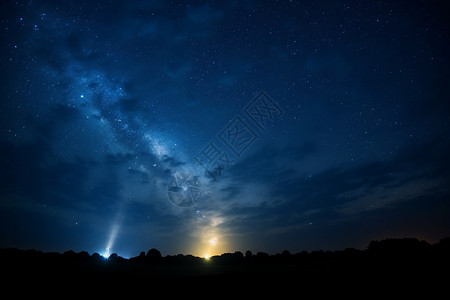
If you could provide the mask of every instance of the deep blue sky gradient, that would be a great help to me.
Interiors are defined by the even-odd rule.
[[[389,237],[418,237],[432,242],[450,234],[449,174],[450,132],[449,9],[445,1],[223,1],[202,2],[132,1],[5,1],[0,4],[0,225],[0,246],[59,251],[72,250],[103,253],[108,245],[121,256],[134,256],[153,247],[165,254],[190,253],[197,255],[250,250],[272,252],[365,247],[370,240]],[[199,177],[203,193],[193,206],[182,208],[170,202],[166,188],[170,179],[181,171]],[[239,156],[233,155],[218,136],[238,115],[259,137]],[[261,131],[242,110],[263,90],[285,113],[274,116]],[[193,159],[212,141],[234,160],[214,181]]]

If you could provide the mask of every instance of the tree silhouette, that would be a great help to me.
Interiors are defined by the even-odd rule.
[[[331,278],[343,278],[348,275],[357,278],[372,277],[393,279],[402,277],[407,278],[424,276],[432,278],[445,271],[450,267],[450,239],[446,238],[433,245],[416,239],[390,239],[371,242],[365,251],[350,248],[340,251],[314,251],[310,253],[304,251],[293,254],[287,250],[273,255],[263,252],[259,252],[255,255],[249,250],[244,252],[225,253],[219,256],[213,256],[210,260],[206,261],[202,258],[189,255],[162,256],[160,251],[154,248],[150,249],[147,253],[143,252],[133,258],[125,259],[114,253],[110,255],[109,259],[104,259],[97,253],[90,255],[84,251],[77,253],[71,250],[62,253],[46,253],[34,250],[0,249],[0,264],[5,274],[16,274],[19,278],[24,274],[29,274],[34,278],[49,276],[83,277],[104,274],[108,276],[125,276],[144,278],[148,276],[154,278],[160,276],[177,276],[180,280],[192,276],[198,279],[212,274],[221,276],[214,278],[231,279],[234,275],[244,279],[246,275],[275,281],[281,278],[299,278],[304,279],[315,274]],[[154,264],[151,268],[148,264]]]
[[[154,248],[151,248],[147,253],[146,259],[150,262],[159,262],[161,260],[162,256],[160,251]]]

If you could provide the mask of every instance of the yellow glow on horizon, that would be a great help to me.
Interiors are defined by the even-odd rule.
[[[228,252],[233,252],[234,247],[233,243],[229,240],[227,235],[223,231],[223,229],[219,225],[226,221],[225,218],[213,215],[204,215],[204,221],[195,223],[196,227],[193,236],[196,238],[189,241],[190,245],[190,252],[197,257],[201,257],[205,259]]]

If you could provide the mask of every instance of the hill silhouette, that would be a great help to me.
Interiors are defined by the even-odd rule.
[[[56,280],[63,278],[73,280],[81,279],[92,280],[145,281],[150,280],[154,283],[172,281],[183,282],[214,281],[223,283],[231,281],[236,282],[295,282],[319,282],[323,284],[348,280],[365,282],[374,279],[382,279],[386,281],[398,282],[399,278],[412,282],[432,279],[436,283],[446,278],[438,274],[447,274],[450,264],[450,238],[446,238],[435,244],[431,244],[417,239],[408,238],[406,239],[387,239],[379,241],[372,241],[365,250],[349,248],[339,251],[319,251],[291,253],[287,250],[273,255],[262,252],[254,254],[250,251],[243,252],[226,253],[206,259],[184,254],[162,256],[161,252],[154,248],[128,259],[121,257],[114,253],[107,259],[96,253],[90,254],[84,251],[77,253],[71,250],[63,253],[45,252],[34,250],[0,249],[0,262],[3,274],[11,281]]]

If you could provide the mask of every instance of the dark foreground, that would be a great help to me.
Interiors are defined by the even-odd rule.
[[[225,254],[207,259],[187,255],[167,256],[163,257],[156,248],[133,258],[125,259],[113,254],[108,260],[95,253],[91,256],[86,252],[45,253],[33,250],[0,249],[2,285],[18,283],[54,284],[61,283],[67,286],[81,286],[88,284],[99,286],[105,282],[110,289],[116,284],[121,286],[150,287],[171,287],[174,292],[187,286],[199,291],[203,287],[220,286],[223,292],[233,288],[248,287],[256,288],[260,292],[279,289],[286,290],[315,289],[319,292],[335,287],[343,289],[392,287],[410,289],[440,290],[447,286],[450,278],[450,237],[434,245],[415,239],[392,239],[371,242],[366,250],[347,249],[333,252],[316,251],[292,254],[287,251],[274,255],[259,252],[255,254],[238,252]]]

